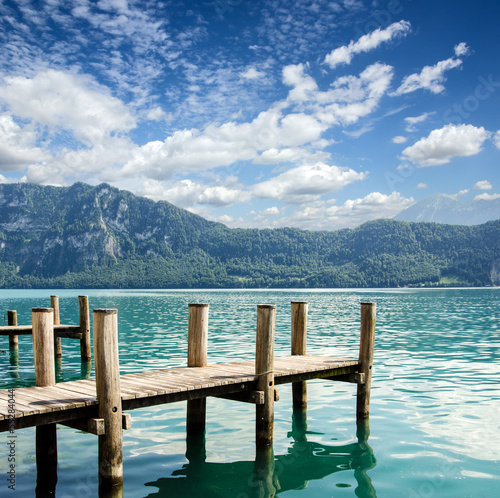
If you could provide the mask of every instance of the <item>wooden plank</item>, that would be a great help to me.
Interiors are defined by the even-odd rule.
[[[0,326],[0,336],[17,335],[31,335],[32,333],[32,326],[30,325],[19,325],[15,326]]]
[[[243,392],[221,395],[216,396],[216,397],[235,401],[242,402],[259,405],[264,405],[264,391],[243,391]]]
[[[68,338],[81,339],[80,326],[60,324],[62,325],[54,325],[54,334],[59,337],[64,337]],[[0,336],[17,335],[32,335],[32,325],[18,325],[16,326],[0,326]]]
[[[87,419],[80,419],[64,422],[61,424],[74,429],[79,430],[95,435],[105,435],[105,422],[103,418],[89,418]],[[127,430],[131,428],[131,418],[130,414],[126,413],[122,413],[122,429]]]
[[[40,413],[40,410],[34,407],[30,406],[30,399],[27,400],[19,396],[16,392],[15,398],[15,402],[12,406],[14,407],[15,412],[14,414],[16,419],[26,416],[26,415]],[[0,420],[9,419],[8,406],[8,399],[6,391],[0,391],[0,400],[5,401],[5,408],[2,407],[0,414]]]

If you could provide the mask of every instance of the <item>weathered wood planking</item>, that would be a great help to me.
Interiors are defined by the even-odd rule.
[[[82,339],[82,334],[80,331],[80,326],[60,324],[61,325],[54,325],[54,332],[55,336],[60,337],[76,339]],[[0,336],[19,335],[32,335],[32,325],[19,325],[15,326],[0,326]]]
[[[131,374],[120,375],[120,385],[122,404],[124,410],[199,398],[256,390],[258,377],[255,373],[255,360],[210,365],[206,367],[187,367]],[[96,416],[97,398],[94,378],[58,383],[54,386],[46,387],[32,387],[15,388],[16,428],[26,427],[40,424],[86,417]],[[274,358],[274,380],[276,385],[318,378],[329,378],[358,372],[360,363],[358,359],[328,357],[324,356],[293,356]],[[0,432],[8,430],[8,390],[0,390]]]

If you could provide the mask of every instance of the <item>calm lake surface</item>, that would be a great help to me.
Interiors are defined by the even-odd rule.
[[[121,373],[131,373],[186,365],[188,304],[202,301],[210,304],[208,358],[211,363],[254,358],[257,304],[277,304],[275,355],[289,355],[290,343],[290,301],[297,300],[309,301],[308,332],[308,353],[358,357],[360,302],[377,302],[377,327],[369,435],[357,430],[355,418],[355,385],[317,380],[308,382],[307,431],[293,417],[290,385],[280,386],[280,401],[275,404],[274,473],[264,484],[255,472],[254,406],[213,398],[207,400],[206,457],[186,459],[185,426],[186,402],[132,411],[132,429],[124,432],[124,497],[210,497],[239,498],[280,496],[287,497],[454,497],[500,497],[500,288],[485,289],[449,289],[232,291],[56,291],[0,291],[0,308],[2,315],[11,309],[17,310],[19,324],[31,323],[31,307],[49,307],[51,294],[60,296],[61,323],[78,323],[77,295],[88,294],[91,308],[117,308]],[[57,497],[97,497],[97,437],[58,425],[58,470]],[[0,484],[0,496],[36,496],[35,429],[16,430],[16,492],[9,491],[3,478]],[[35,384],[31,336],[19,336],[19,365],[13,366],[6,337],[0,338],[0,373],[1,389]],[[63,339],[63,358],[57,381],[82,378],[78,341]],[[5,477],[6,457],[0,456],[0,468]],[[7,433],[1,433],[2,445],[7,441]]]

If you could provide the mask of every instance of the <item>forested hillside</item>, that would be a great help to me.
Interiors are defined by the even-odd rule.
[[[388,287],[410,285],[498,285],[500,281],[500,220],[477,226],[440,225],[433,223],[412,223],[390,220],[377,220],[349,230],[315,232],[289,228],[269,230],[247,229],[230,229],[220,223],[214,223],[165,202],[155,202],[103,184],[96,187],[78,183],[70,187],[52,187],[24,184],[0,184],[0,288],[50,287],[55,288],[121,288],[314,287]]]

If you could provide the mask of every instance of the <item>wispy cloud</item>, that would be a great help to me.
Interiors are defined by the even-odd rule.
[[[350,64],[354,55],[365,52],[368,52],[375,49],[381,45],[398,37],[404,36],[410,32],[411,26],[409,22],[403,20],[392,24],[385,29],[379,28],[374,31],[359,38],[356,42],[352,41],[347,45],[342,46],[332,51],[325,57],[324,62],[329,65],[332,70],[339,64]]]
[[[452,57],[439,62],[433,66],[425,66],[420,73],[414,73],[405,77],[400,85],[393,95],[397,96],[413,92],[423,88],[435,94],[443,92],[445,88],[443,84],[446,80],[445,73],[451,69],[462,66],[463,61],[460,57],[468,54],[469,50],[465,43],[460,43],[454,48],[456,57]]]

